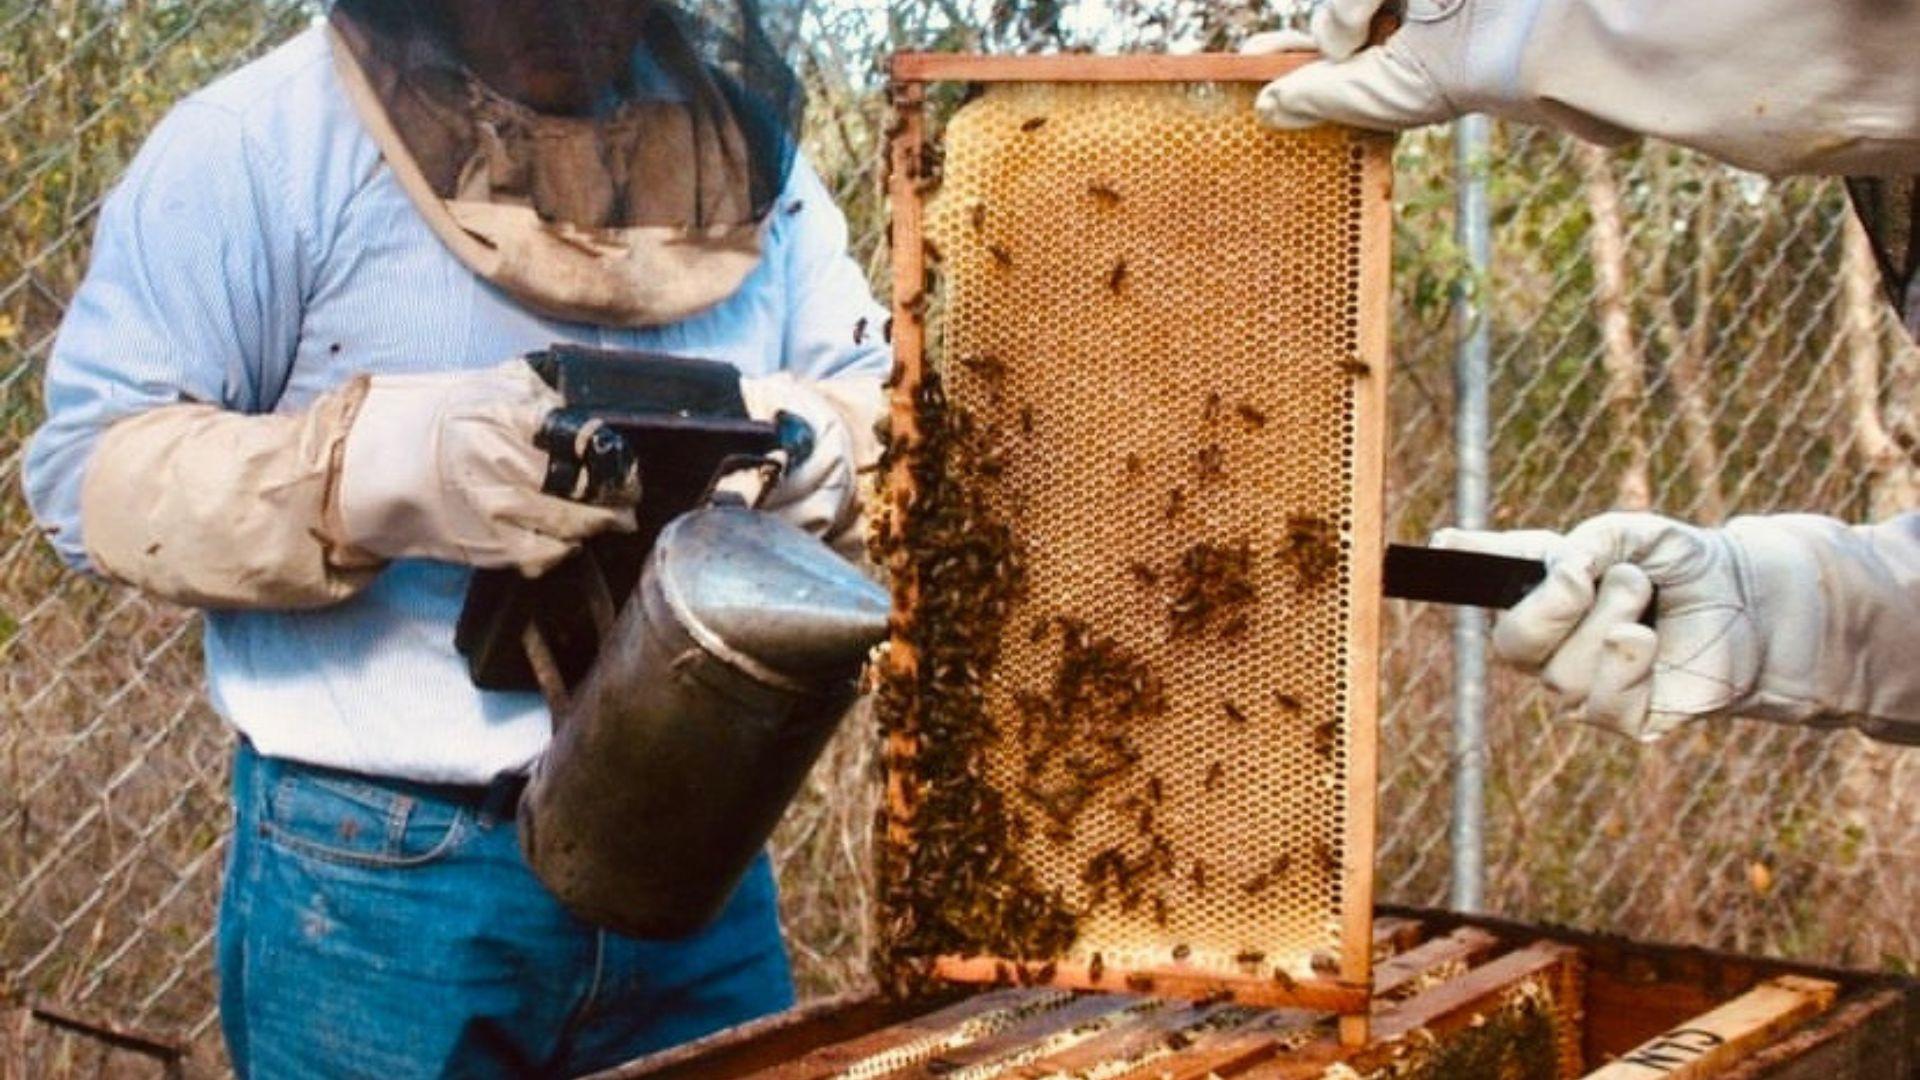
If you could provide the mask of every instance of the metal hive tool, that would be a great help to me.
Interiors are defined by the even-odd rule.
[[[1268,58],[902,58],[896,67],[893,175],[897,374],[886,505],[876,545],[895,576],[896,630],[880,691],[890,781],[881,849],[883,973],[893,980],[1034,983],[1365,1012],[1367,1001],[1377,675],[1388,171],[1383,140],[1336,129],[1282,135],[1255,124],[1250,99],[1281,62]],[[972,82],[976,94],[929,137],[925,87],[936,82]]]

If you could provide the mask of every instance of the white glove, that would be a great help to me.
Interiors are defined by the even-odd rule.
[[[806,422],[814,434],[811,453],[785,470],[775,488],[762,499],[760,508],[804,529],[846,553],[856,552],[862,542],[859,473],[878,459],[879,447],[872,427],[888,406],[879,380],[863,376],[807,381],[784,372],[742,380],[741,390],[750,417],[769,421],[783,410]]]
[[[1493,647],[1500,659],[1540,674],[1568,710],[1584,710],[1584,719],[1644,741],[1654,740],[1690,719],[1728,715],[1821,726],[1853,726],[1890,741],[1920,743],[1920,515],[1906,515],[1878,526],[1850,528],[1831,519],[1804,514],[1738,518],[1719,529],[1697,528],[1651,514],[1613,513],[1591,518],[1568,533],[1440,530],[1432,545],[1547,561],[1548,578],[1494,622]],[[1657,620],[1653,630],[1637,622],[1657,586]]]
[[[563,559],[585,539],[602,531],[634,529],[633,509],[600,507],[541,493],[548,455],[532,442],[546,416],[563,401],[522,359],[484,370],[372,377],[347,433],[324,519],[326,538],[340,548],[386,558],[428,558],[486,568],[514,567],[535,577]]]
[[[1314,14],[1311,34],[1257,34],[1244,48],[1255,53],[1316,46],[1328,59],[1306,65],[1266,86],[1257,103],[1258,114],[1272,126],[1289,129],[1333,122],[1380,130],[1401,130],[1478,111],[1525,122],[1553,124],[1601,144],[1617,143],[1636,133],[1660,136],[1760,172],[1920,173],[1920,66],[1912,62],[1911,43],[1920,40],[1920,3],[1826,3],[1779,0],[1408,0],[1403,26],[1380,47],[1363,50],[1370,20],[1385,0],[1327,0]]]

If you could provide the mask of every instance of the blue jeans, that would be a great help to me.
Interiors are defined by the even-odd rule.
[[[372,778],[262,757],[243,741],[234,763],[235,822],[220,913],[218,950],[221,1020],[234,1067],[241,1078],[568,1077],[600,1069],[790,1005],[794,994],[779,930],[771,868],[763,854],[713,927],[676,942],[644,942],[597,929],[569,915],[533,876],[518,848],[510,789],[441,787]]]

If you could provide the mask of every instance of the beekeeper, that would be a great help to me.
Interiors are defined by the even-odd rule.
[[[472,567],[542,571],[597,531],[632,527],[631,513],[540,494],[544,458],[530,438],[557,398],[517,357],[557,342],[666,352],[735,364],[755,416],[787,409],[812,423],[817,449],[771,496],[770,507],[832,540],[857,527],[853,483],[889,357],[863,326],[882,322],[828,192],[794,147],[802,89],[761,27],[755,0],[682,8],[664,0],[341,0],[321,25],[191,96],[162,120],[101,212],[90,268],[63,322],[46,375],[47,416],[24,461],[28,499],[55,548],[72,565],[204,610],[206,671],[212,703],[240,735],[233,770],[235,814],[217,934],[221,1019],[236,1071],[245,1078],[578,1075],[790,1004],[792,991],[764,856],[709,931],[664,945],[625,939],[570,918],[531,875],[515,843],[514,804],[525,772],[549,738],[549,716],[538,695],[477,691],[452,644]]]
[[[1920,219],[1913,178],[1920,173],[1920,2],[1809,3],[1798,0],[1409,0],[1399,29],[1376,48],[1366,43],[1381,0],[1328,0],[1313,16],[1311,34],[1266,34],[1248,43],[1253,52],[1312,46],[1326,55],[1265,87],[1256,108],[1276,128],[1302,128],[1330,121],[1382,130],[1405,129],[1475,112],[1558,127],[1605,145],[1653,134],[1759,172],[1843,174],[1877,254],[1888,295],[1920,337]],[[1861,527],[1806,513],[1741,517],[1718,528],[1699,528],[1648,513],[1607,513],[1564,533],[1442,530],[1438,545],[1546,559],[1549,577],[1493,625],[1494,652],[1510,663],[1539,672],[1564,706],[1597,723],[1649,741],[1694,718],[1731,715],[1827,727],[1854,727],[1883,740],[1920,744],[1920,513]],[[1659,607],[1651,630],[1636,621],[1656,587]]]

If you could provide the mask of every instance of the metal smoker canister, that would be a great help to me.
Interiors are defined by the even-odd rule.
[[[859,665],[886,631],[889,595],[809,534],[767,515],[738,506],[714,506],[685,513],[661,531],[638,587],[619,614],[590,672],[555,715],[555,736],[529,782],[521,807],[521,843],[536,874],[571,911],[596,924],[642,938],[675,938],[696,932],[718,914],[769,835],[853,698]]]

